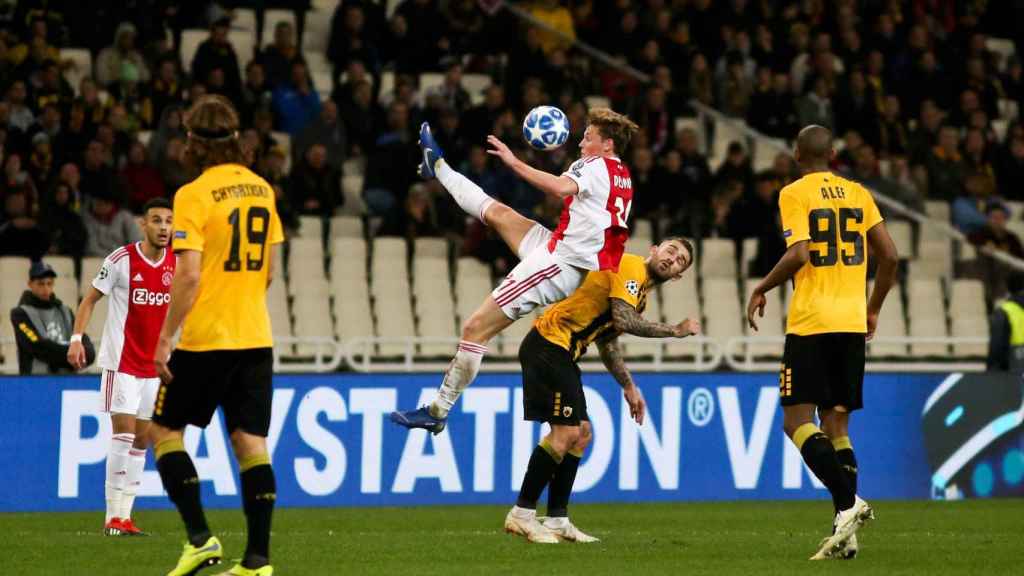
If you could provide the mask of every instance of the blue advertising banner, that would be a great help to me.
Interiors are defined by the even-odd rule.
[[[483,374],[465,393],[451,415],[447,429],[440,436],[400,428],[387,421],[389,411],[421,405],[431,398],[440,380],[437,375],[276,375],[269,445],[277,478],[279,506],[386,506],[513,502],[532,450],[542,431],[540,425],[523,422],[521,379],[517,374]],[[577,476],[575,502],[826,498],[827,494],[805,467],[798,452],[784,436],[775,374],[637,374],[650,409],[645,425],[634,425],[616,383],[606,374],[583,375],[594,438]],[[1024,471],[1021,383],[973,383],[974,387],[992,386],[1004,392],[972,395],[997,399],[978,409],[963,393],[966,376],[937,374],[869,374],[865,382],[865,409],[852,417],[851,434],[859,462],[861,494],[870,499],[983,496],[1022,492]],[[0,451],[5,456],[0,481],[7,489],[0,493],[0,511],[98,510],[103,508],[104,462],[110,442],[110,419],[102,412],[97,377],[0,379]],[[211,507],[236,507],[240,501],[237,471],[222,418],[217,418],[206,430],[188,429],[185,439],[202,481],[204,503]],[[150,453],[137,504],[142,508],[169,507]]]

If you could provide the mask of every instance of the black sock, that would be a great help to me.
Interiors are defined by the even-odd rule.
[[[242,564],[244,568],[255,569],[269,564],[269,549],[272,513],[276,498],[276,485],[273,471],[268,459],[263,456],[263,462],[246,469],[240,473],[242,491],[243,507],[247,522],[247,545]]]
[[[832,440],[833,446],[836,451],[836,456],[844,472],[847,482],[854,493],[857,494],[857,476],[858,472],[855,454],[849,441],[848,437],[837,438]]]
[[[159,456],[156,463],[163,485],[171,501],[175,504],[184,523],[190,543],[194,546],[202,546],[211,535],[205,518],[200,499],[199,479],[191,458],[184,450],[173,450]]]
[[[548,489],[548,517],[568,517],[567,509],[572,489],[581,459],[578,455],[567,453],[555,472]]]
[[[547,443],[543,441],[533,450],[516,505],[522,508],[534,509],[541,494],[552,478],[559,464],[553,451]]]
[[[794,433],[793,438],[799,449],[804,460],[812,471],[825,485],[831,493],[836,510],[844,510],[853,506],[855,493],[850,486],[831,442],[828,437],[812,424],[805,424]]]

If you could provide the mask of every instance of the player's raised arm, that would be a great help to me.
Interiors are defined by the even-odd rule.
[[[646,408],[646,404],[642,393],[633,380],[618,347],[618,340],[617,336],[598,341],[598,348],[602,361],[608,370],[623,389],[624,397],[630,409],[630,414],[639,426],[643,424]]]
[[[877,262],[877,267],[874,286],[867,305],[867,325],[866,340],[872,339],[877,326],[878,316],[888,292],[895,283],[898,269],[898,255],[896,247],[883,222],[880,222],[867,231],[870,253]]]
[[[624,300],[617,298],[610,298],[611,308],[614,328],[619,332],[642,337],[655,338],[666,338],[671,337],[682,338],[699,333],[701,324],[697,320],[687,319],[675,325],[646,320],[634,307]]]
[[[494,135],[489,135],[487,141],[492,147],[487,153],[496,156],[518,176],[536,188],[547,194],[562,198],[575,194],[579,191],[576,182],[566,176],[557,176],[532,167],[519,159],[515,155],[503,142]]]
[[[94,287],[90,287],[90,289],[81,302],[76,313],[73,331],[67,354],[68,363],[76,370],[80,370],[86,366],[86,352],[81,338],[88,325],[96,303],[105,295]]]

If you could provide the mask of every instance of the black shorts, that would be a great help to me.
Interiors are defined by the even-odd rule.
[[[219,350],[198,352],[174,350],[168,364],[174,379],[168,384],[162,383],[158,392],[152,422],[171,429],[181,429],[189,424],[204,428],[208,425],[218,406],[222,407],[228,432],[239,428],[248,433],[264,437],[268,435],[271,413],[273,356],[271,347],[240,350]]]
[[[569,352],[544,338],[537,330],[533,328],[524,339],[519,350],[519,354],[522,370],[524,390],[523,397],[525,419],[562,425],[577,426],[583,421],[588,420],[586,404],[579,367],[572,359]]]
[[[787,334],[785,344],[782,368],[779,376],[780,402],[783,406],[802,404],[813,404],[825,410],[843,405],[849,412],[863,407],[862,391],[865,362],[865,335],[861,333],[824,333],[804,336]]]

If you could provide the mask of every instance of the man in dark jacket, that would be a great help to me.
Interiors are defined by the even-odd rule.
[[[986,365],[987,371],[1008,371],[1018,374],[1024,373],[1024,291],[1020,290],[1021,281],[1011,282],[1017,290],[1008,298],[1004,301],[995,305],[990,320],[990,332],[988,354]]]
[[[28,287],[17,306],[11,310],[11,319],[16,337],[18,352],[19,371],[20,375],[70,373],[75,370],[67,363],[67,352],[74,324],[73,311],[54,296],[54,283],[57,275],[53,268],[41,261],[35,261],[30,268]],[[88,336],[83,336],[87,365],[95,361],[95,349]]]

